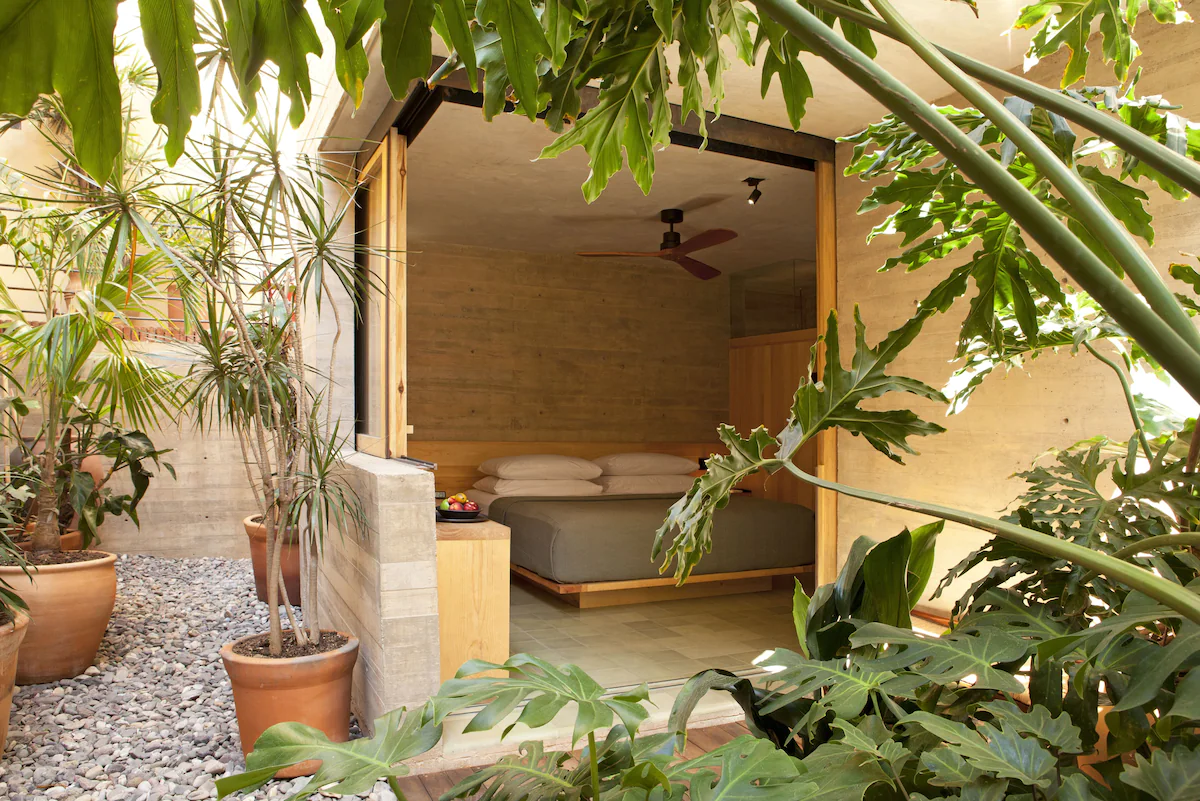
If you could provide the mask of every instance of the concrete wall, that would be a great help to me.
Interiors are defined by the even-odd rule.
[[[949,429],[945,434],[913,441],[922,455],[906,459],[907,466],[895,466],[861,439],[841,433],[839,440],[839,478],[849,484],[996,515],[1023,489],[1023,482],[1010,477],[1050,447],[1063,447],[1098,433],[1123,440],[1132,433],[1121,390],[1110,370],[1086,355],[1062,353],[1031,361],[1026,372],[996,373],[976,392],[964,413],[944,419],[941,405],[904,398],[902,404]],[[867,232],[887,215],[881,210],[858,217],[856,209],[871,187],[855,177],[843,178],[837,184],[838,266],[838,305],[841,318],[848,321],[855,303],[860,306],[872,343],[908,318],[917,303],[957,262],[933,263],[912,274],[875,272],[897,250],[898,238],[883,236],[866,245]],[[1200,47],[1200,26],[1163,27],[1145,20],[1138,30],[1145,70],[1139,93],[1160,94],[1184,106],[1181,114],[1194,119],[1200,106],[1200,84],[1183,64],[1194,64]],[[959,325],[974,287],[949,313],[931,320],[915,343],[893,364],[892,373],[913,376],[940,388],[953,371],[952,358]],[[1162,271],[1183,252],[1196,252],[1200,245],[1200,218],[1195,200],[1179,204],[1143,180],[1142,187],[1151,197],[1158,238],[1150,256]],[[927,518],[843,497],[839,502],[839,551],[843,557],[857,535],[882,539]],[[967,528],[949,524],[939,542],[934,573],[936,579],[987,538]],[[1037,66],[1029,77],[1056,87],[1063,63],[1056,57]],[[947,610],[966,585],[959,584],[929,606]],[[1112,84],[1111,70],[1098,67],[1086,78],[1088,84]],[[844,168],[850,157],[849,145],[838,146],[838,167]],[[1092,41],[1093,62],[1099,65],[1099,42]],[[966,105],[953,96],[943,101]],[[853,339],[843,339],[845,349]]]
[[[433,475],[397,462],[355,453],[347,457],[346,478],[362,501],[368,517],[368,530],[328,537],[318,585],[324,626],[352,633],[360,639],[360,652],[355,671],[352,705],[361,726],[366,728],[381,715],[400,706],[414,707],[424,702],[439,687],[438,610],[437,604],[436,535],[431,500],[433,493]]]
[[[683,271],[640,261],[624,261],[468,247],[440,243],[410,242],[408,260],[408,343],[409,419],[419,440],[495,440],[708,441],[728,414],[729,295],[727,279],[699,282]]]

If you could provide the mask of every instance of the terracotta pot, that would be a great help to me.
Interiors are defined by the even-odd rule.
[[[104,553],[101,558],[82,562],[32,567],[33,583],[17,566],[0,566],[0,576],[28,603],[31,620],[18,657],[16,683],[21,685],[43,683],[80,675],[92,664],[103,638],[114,607],[116,591],[115,555]]]
[[[348,642],[339,649],[312,656],[277,659],[241,656],[233,652],[234,647],[240,640],[222,647],[220,654],[231,681],[243,754],[249,754],[260,735],[270,726],[284,722],[299,722],[321,730],[334,742],[345,742],[349,736],[350,704],[353,669],[357,658],[359,641],[347,633]],[[320,764],[320,760],[309,760],[279,773],[277,778],[292,778],[313,773]]]
[[[258,521],[258,515],[244,518],[244,527],[249,540],[249,545],[258,600],[267,602],[267,545],[266,538],[267,534],[265,525]],[[300,579],[300,547],[298,542],[293,540],[282,543],[281,570],[289,599],[294,606],[301,606]]]
[[[77,551],[82,549],[82,534],[78,531],[69,531],[62,534],[60,538],[61,546],[61,550],[66,551]],[[24,552],[32,552],[32,540],[23,540],[16,543]]]
[[[24,612],[17,612],[14,620],[0,627],[0,751],[3,751],[9,725],[9,718],[17,668],[18,650],[25,637],[30,619]]]

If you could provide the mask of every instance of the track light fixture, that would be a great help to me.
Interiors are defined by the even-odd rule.
[[[749,196],[747,202],[750,205],[755,205],[763,195],[758,185],[767,179],[762,178],[750,177],[742,181],[753,189]]]

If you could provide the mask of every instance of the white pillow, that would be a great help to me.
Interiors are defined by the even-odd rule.
[[[548,496],[559,497],[600,495],[603,491],[601,486],[591,481],[575,479],[522,479],[500,478],[493,476],[486,476],[474,484],[474,489],[504,497],[525,496]]]
[[[685,494],[692,486],[696,478],[680,475],[645,475],[611,476],[605,475],[593,480],[603,488],[604,494],[628,495],[649,494]]]
[[[491,458],[485,461],[477,468],[484,474],[504,479],[551,479],[562,480],[573,479],[588,480],[601,475],[601,469],[591,461],[578,457],[547,454],[533,454]]]
[[[593,461],[601,469],[603,475],[620,476],[649,476],[686,475],[700,469],[697,461],[669,454],[645,452],[606,455]]]

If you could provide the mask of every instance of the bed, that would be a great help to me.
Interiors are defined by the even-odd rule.
[[[787,577],[811,572],[815,556],[815,521],[813,511],[801,506],[738,494],[715,516],[713,550],[703,558],[685,587],[675,587],[673,578],[662,577],[650,556],[655,533],[678,495],[602,495],[586,497],[481,497],[477,490],[472,494],[487,510],[488,517],[510,528],[513,573],[539,587],[583,608],[663,599],[770,590],[776,577]]]

